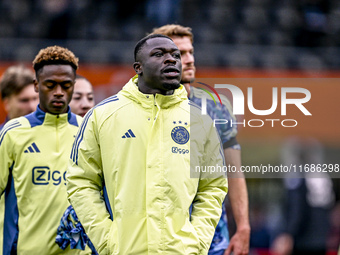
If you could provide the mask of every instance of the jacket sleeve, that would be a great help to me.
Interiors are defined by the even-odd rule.
[[[2,196],[5,190],[7,185],[11,167],[14,162],[12,155],[13,155],[12,149],[13,147],[13,143],[10,138],[9,131],[19,125],[20,124],[15,124],[18,122],[8,122],[3,128],[0,132],[0,197]]]
[[[223,172],[219,171],[212,173],[206,172],[204,173],[200,172],[200,178],[197,193],[193,202],[193,210],[191,216],[191,221],[198,235],[200,242],[200,254],[207,254],[218,222],[221,216],[222,210],[222,203],[224,200],[228,190],[228,186],[226,176]],[[202,166],[218,166],[223,167],[224,163],[224,159],[223,152],[219,138],[218,138],[216,129],[211,125],[207,132],[207,137],[204,148],[204,154],[202,162]]]
[[[67,174],[67,188],[68,198],[74,209],[87,234],[94,245],[99,254],[108,254],[107,243],[109,236],[109,232],[112,221],[106,207],[104,199],[102,195],[104,181],[103,176],[100,149],[98,142],[98,129],[93,111],[91,110],[85,117],[81,125],[74,143],[70,158],[70,162]]]

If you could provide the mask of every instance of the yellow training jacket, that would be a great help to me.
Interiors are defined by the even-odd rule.
[[[55,241],[60,220],[65,210],[69,205],[66,192],[66,173],[69,156],[75,136],[82,118],[70,112],[57,115],[43,112],[38,106],[36,111],[28,115],[8,121],[0,133],[0,194],[5,196],[5,209],[4,232],[0,234],[3,244],[2,254],[6,255],[13,254],[24,255],[85,254],[90,254],[90,251],[72,250],[68,248],[64,251],[58,247]]]
[[[201,116],[200,109],[189,101],[183,85],[170,96],[143,94],[137,88],[137,76],[130,80],[118,94],[107,99],[100,103],[86,115],[75,140],[71,154],[71,161],[67,175],[67,190],[69,199],[89,237],[100,254],[119,254],[123,255],[134,254],[207,254],[216,226],[221,214],[221,205],[227,192],[227,181],[222,173],[214,174],[194,172],[206,166],[223,166],[224,160],[218,136],[209,116]],[[108,199],[104,199],[101,194],[105,184]],[[106,208],[106,203],[112,212],[112,219]],[[189,214],[189,206],[193,204],[191,216]],[[190,175],[190,164],[193,171]]]

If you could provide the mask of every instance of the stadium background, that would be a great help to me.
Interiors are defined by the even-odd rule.
[[[0,0],[0,75],[10,65],[20,63],[30,66],[34,57],[41,48],[55,44],[67,47],[81,59],[79,73],[88,78],[94,86],[96,102],[116,93],[134,73],[132,66],[133,60],[133,49],[136,42],[155,27],[170,23],[178,23],[193,28],[195,43],[197,77],[208,78],[340,78],[340,1],[336,0],[174,0],[115,1],[104,0]],[[296,130],[295,135],[308,135],[318,139],[323,145],[325,152],[325,163],[340,163],[340,114],[339,92],[337,80],[332,82],[316,89],[308,106],[314,109],[320,108],[320,104],[328,104],[328,114],[319,113],[318,123],[310,123]],[[250,203],[250,217],[253,230],[263,229],[269,233],[279,218],[282,205],[284,189],[281,179],[256,179],[247,179]],[[280,151],[282,143],[290,134],[266,126],[260,129],[240,128],[238,138],[242,148],[242,157],[243,165],[280,164]],[[336,201],[340,200],[340,179],[333,179]],[[268,91],[265,86],[254,87],[255,95],[265,95]],[[5,119],[4,109],[0,105],[0,123]],[[253,255],[256,248],[266,243],[267,239],[261,245],[252,243]],[[329,249],[335,249],[334,243]]]

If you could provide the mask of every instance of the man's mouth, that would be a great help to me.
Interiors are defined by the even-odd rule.
[[[64,105],[64,102],[62,101],[52,101],[52,104],[55,106],[59,107]]]
[[[177,77],[180,73],[180,72],[177,68],[173,67],[167,67],[163,69],[162,72],[167,76],[173,77]]]
[[[183,69],[183,72],[190,71],[194,71],[194,68],[192,67],[187,67]]]

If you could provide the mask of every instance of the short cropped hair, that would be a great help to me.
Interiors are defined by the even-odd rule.
[[[137,56],[142,49],[147,40],[152,39],[150,38],[155,38],[159,37],[162,38],[166,38],[172,41],[173,40],[169,37],[165,35],[159,34],[152,34],[145,36],[145,37],[138,41],[135,47],[134,52],[134,58],[136,62],[137,60]]]
[[[42,66],[49,65],[59,64],[66,65],[70,65],[74,70],[75,72],[78,68],[78,59],[74,54],[74,53],[66,48],[61,47],[54,45],[56,46],[51,46],[44,49],[41,49],[37,55],[36,56],[33,62],[33,67],[35,71],[37,76],[38,76],[38,71],[44,67]]]
[[[175,37],[189,37],[191,41],[192,44],[193,42],[193,35],[192,30],[190,27],[186,27],[176,24],[169,24],[158,28],[154,28],[151,34],[162,34],[172,38]]]
[[[9,98],[10,96],[19,94],[26,86],[33,84],[34,76],[34,72],[30,69],[22,65],[15,65],[17,66],[12,66],[6,69],[6,70],[2,76],[0,81],[1,97],[2,99]]]

